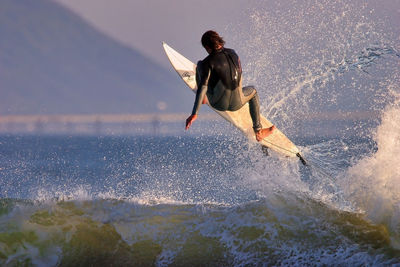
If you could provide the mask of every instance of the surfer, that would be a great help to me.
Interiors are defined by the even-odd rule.
[[[272,133],[275,127],[263,128],[260,121],[259,98],[256,89],[252,86],[242,87],[242,71],[239,57],[234,50],[224,47],[225,42],[216,31],[207,31],[202,36],[201,41],[203,46],[209,54],[204,60],[198,62],[196,72],[196,79],[198,87],[192,113],[186,120],[186,130],[188,130],[192,123],[197,119],[197,115],[201,105],[208,102],[214,108],[220,111],[235,111],[239,109],[248,102],[254,130],[256,136],[256,140],[260,141]]]

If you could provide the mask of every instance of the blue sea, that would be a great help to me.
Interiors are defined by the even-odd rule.
[[[138,136],[124,137],[11,135],[0,137],[0,264],[4,266],[275,266],[298,265],[383,266],[400,264],[399,177],[398,167],[385,155],[380,155],[380,142],[366,138],[329,138],[296,140],[310,166],[304,166],[295,158],[283,158],[272,152],[267,157],[257,145],[248,144],[240,135],[228,137],[204,136]]]

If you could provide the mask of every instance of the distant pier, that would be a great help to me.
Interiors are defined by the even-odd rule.
[[[102,134],[133,134],[137,133],[157,135],[163,133],[163,126],[167,124],[180,124],[182,129],[188,114],[181,113],[167,114],[157,113],[152,114],[93,114],[83,115],[79,114],[65,115],[10,115],[0,116],[0,133],[33,133],[37,134],[46,133],[55,133],[63,134],[68,133],[101,135]],[[216,114],[206,113],[201,115],[201,121],[210,121],[217,120],[219,116]]]
[[[130,135],[135,134],[158,135],[183,132],[185,121],[188,116],[186,113],[154,113],[152,114],[82,114],[60,115],[8,115],[0,116],[0,134],[79,134],[102,135]],[[331,112],[308,114],[301,117],[295,123],[304,125],[316,122],[321,121],[328,125],[334,122],[346,122],[372,120],[379,118],[379,113],[367,111],[357,111],[355,112]],[[226,122],[217,113],[201,113],[196,123],[197,127],[192,127],[191,131],[205,132],[209,130],[213,130],[217,127],[209,127],[210,124],[220,123],[225,126]],[[329,127],[323,131],[330,131]],[[317,128],[320,126],[311,126]],[[203,122],[205,127],[202,126]]]

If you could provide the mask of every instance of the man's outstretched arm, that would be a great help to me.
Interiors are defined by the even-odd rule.
[[[185,129],[188,130],[193,122],[197,119],[197,115],[202,104],[204,104],[208,101],[206,99],[206,95],[208,88],[208,82],[210,75],[210,70],[208,69],[205,71],[201,70],[200,73],[205,75],[201,77],[198,89],[196,93],[196,96],[193,108],[191,115],[187,118],[186,122],[186,126]]]

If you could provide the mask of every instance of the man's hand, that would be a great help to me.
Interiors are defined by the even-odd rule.
[[[186,128],[184,129],[188,130],[192,123],[197,119],[197,115],[195,114],[196,115],[191,115],[187,118],[186,123]]]

